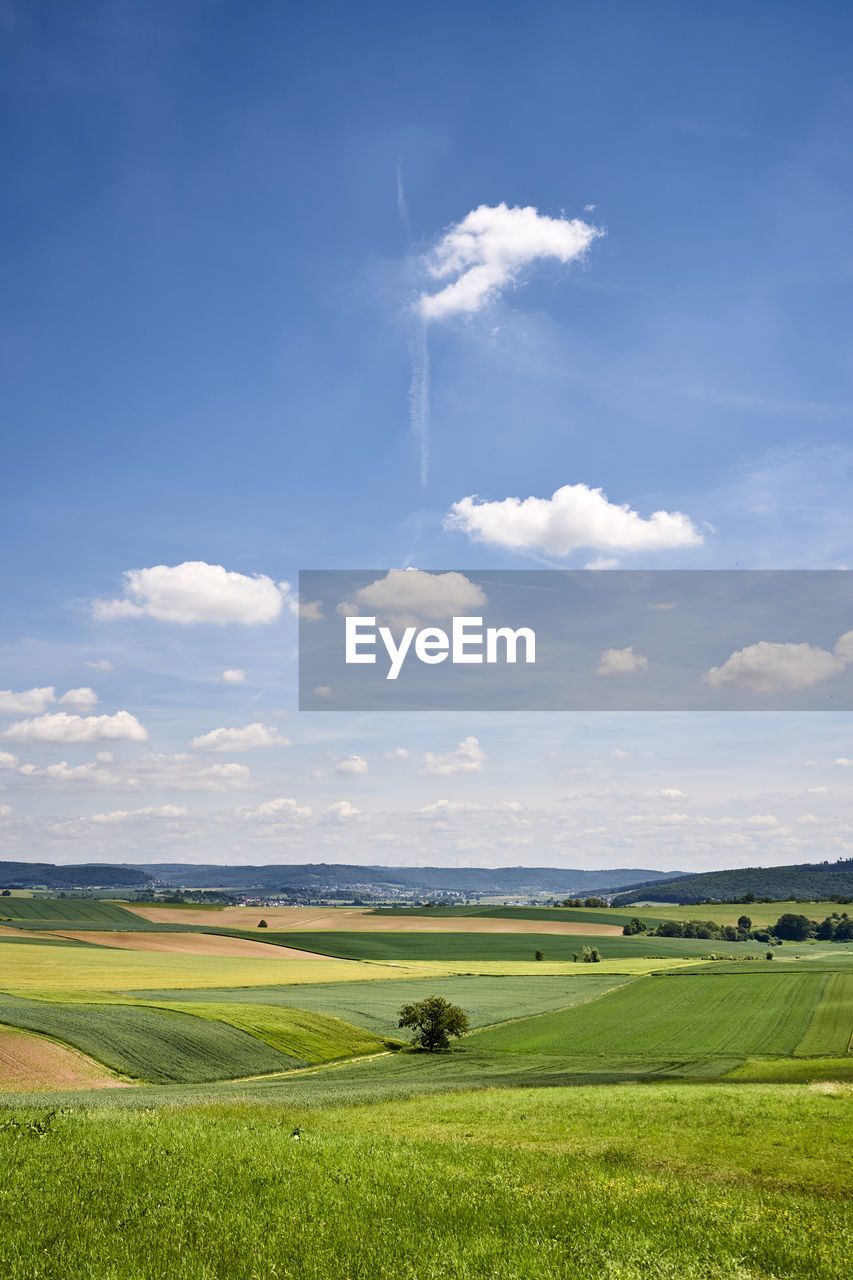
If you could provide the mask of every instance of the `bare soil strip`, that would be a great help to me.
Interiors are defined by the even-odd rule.
[[[33,1092],[66,1089],[86,1089],[132,1087],[129,1082],[118,1079],[99,1064],[75,1050],[33,1033],[0,1025],[0,1092]]]
[[[135,951],[250,958],[278,962],[294,959],[329,959],[325,955],[251,940],[210,934],[108,932],[62,931],[54,935],[96,944],[101,946]]]

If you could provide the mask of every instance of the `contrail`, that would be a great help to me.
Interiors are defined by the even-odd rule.
[[[422,490],[426,487],[429,468],[429,388],[430,368],[426,321],[420,317],[416,322],[417,326],[410,340],[411,377],[409,392],[410,417],[412,432],[418,450],[420,481]]]
[[[412,231],[404,187],[401,163],[398,160],[396,176],[397,205],[399,218],[406,235],[409,244],[412,238]]]
[[[418,452],[420,484],[422,489],[426,488],[429,466],[429,381],[430,371],[426,321],[420,317],[415,320],[416,327],[412,333],[409,344],[411,371],[409,394],[409,407],[411,428]],[[407,248],[411,251],[412,231],[403,178],[402,165],[398,160],[396,175],[396,187],[398,215],[407,240]]]

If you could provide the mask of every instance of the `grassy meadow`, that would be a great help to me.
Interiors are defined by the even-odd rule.
[[[574,935],[535,932],[545,909],[492,908],[531,932],[474,932],[363,927],[350,912],[346,929],[222,929],[220,912],[200,913],[193,934],[264,941],[253,956],[181,953],[188,926],[159,912],[156,924],[110,902],[16,898],[16,946],[0,947],[0,1268],[12,1280],[261,1280],[353,1277],[506,1278],[670,1277],[674,1280],[831,1280],[848,1270],[853,1010],[853,946],[785,944],[768,964],[761,945],[614,936]],[[407,1050],[397,1025],[400,1006],[436,993],[464,1008],[471,1030],[446,1053]],[[587,940],[605,955],[598,965],[572,961]],[[88,942],[60,936],[77,928]]]
[[[0,1142],[0,1169],[6,1214],[0,1249],[4,1274],[13,1280],[185,1277],[189,1280],[368,1277],[538,1277],[585,1280],[593,1275],[708,1280],[803,1276],[815,1280],[835,1280],[847,1270],[851,1211],[838,1190],[850,1176],[840,1145],[819,1140],[838,1126],[845,1098],[799,1086],[618,1086],[501,1090],[307,1111],[275,1104],[226,1103],[129,1111],[94,1109],[60,1113],[41,1137],[26,1136],[34,1113],[19,1110]]]

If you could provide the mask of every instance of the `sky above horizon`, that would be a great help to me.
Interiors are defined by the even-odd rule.
[[[574,4],[393,6],[140,0],[0,0],[3,315],[2,626],[0,633],[0,860],[618,866],[692,870],[849,857],[853,851],[853,721],[848,713],[342,713],[297,711],[297,577],[299,569],[526,569],[845,569],[853,566],[851,399],[851,9],[842,3]]]

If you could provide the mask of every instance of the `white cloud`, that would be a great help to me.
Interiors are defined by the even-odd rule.
[[[635,654],[632,645],[622,649],[610,648],[602,652],[599,664],[596,670],[596,674],[602,676],[631,674],[640,671],[645,671],[648,667],[648,661],[646,657],[639,654]]]
[[[11,769],[16,767],[18,763],[18,758],[14,755],[8,752],[0,751],[0,768],[6,768]]]
[[[242,669],[228,668],[222,671],[220,678],[222,682],[229,684],[239,684],[245,682],[246,677],[245,673]]]
[[[90,668],[106,672],[110,672],[114,670],[113,664],[107,660],[102,658],[91,661],[87,661],[83,664]]]
[[[70,705],[81,711],[87,711],[92,709],[99,703],[98,695],[90,687],[82,687],[69,690],[58,699],[59,705]]]
[[[411,752],[407,749],[402,747],[398,747],[384,754],[387,760],[405,760],[410,758]]]
[[[772,815],[767,815],[755,814],[746,819],[746,825],[753,827],[779,827],[778,819]]]
[[[824,795],[830,794],[830,789],[823,785],[817,785],[819,786],[808,787],[807,790],[808,794]]]
[[[159,818],[175,819],[187,816],[188,811],[185,807],[168,804],[155,807],[145,807],[132,810],[117,810],[106,813],[92,814],[89,820],[94,823],[103,824],[111,824],[120,823],[128,820],[152,817]]]
[[[18,692],[10,690],[0,690],[0,714],[29,715],[36,715],[45,710],[47,706],[56,701],[54,687],[42,687]]]
[[[510,207],[502,203],[494,207],[481,205],[448,230],[435,249],[428,269],[435,280],[441,280],[455,274],[456,279],[434,294],[422,293],[417,304],[420,314],[427,320],[445,319],[455,314],[475,312],[501,292],[515,283],[524,267],[538,260],[550,258],[566,264],[581,257],[589,246],[603,232],[579,219],[552,218],[538,213],[534,207]]]
[[[345,823],[357,821],[366,817],[348,801],[342,800],[332,804],[324,810],[323,817],[328,821],[340,823]]]
[[[378,616],[398,626],[415,625],[425,621],[436,621],[482,609],[488,600],[482,589],[459,572],[431,573],[414,569],[389,571],[385,577],[357,590],[350,599],[339,604],[336,611],[343,616],[364,615]]]
[[[278,618],[285,603],[293,603],[288,584],[275,582],[263,573],[249,576],[201,561],[192,561],[173,566],[160,565],[125,572],[124,598],[110,601],[98,600],[93,603],[94,616],[101,621],[143,616],[184,625],[198,623],[259,625],[269,623]]]
[[[808,687],[840,672],[845,664],[842,660],[826,650],[808,644],[778,643],[762,641],[735,651],[721,667],[712,667],[703,677],[703,682],[713,687],[744,687],[756,692],[770,692],[780,689],[799,689]]]
[[[312,811],[309,807],[299,806],[293,798],[280,797],[260,804],[255,810],[245,806],[239,807],[236,812],[241,817],[248,820],[270,820],[281,821],[289,818],[303,820],[311,817]]]
[[[853,767],[853,759],[845,757],[839,757],[834,760],[834,765],[845,767]]]
[[[112,760],[111,754],[100,752],[95,760],[74,767],[63,761],[47,766],[21,765],[16,772],[23,777],[38,778],[62,784],[83,784],[107,788],[138,791],[144,787],[148,793],[156,789],[183,791],[212,791],[245,790],[255,785],[249,767],[233,762],[209,763],[187,753],[168,755],[150,753],[108,768]]]
[[[557,556],[564,556],[579,548],[629,552],[662,550],[698,546],[704,539],[688,517],[680,512],[656,511],[646,520],[628,506],[611,503],[602,491],[581,483],[558,488],[550,499],[530,497],[523,500],[513,497],[495,501],[479,501],[476,495],[470,495],[453,504],[445,520],[445,529],[460,529],[476,541],[517,550],[540,549]]]
[[[686,793],[679,789],[671,788],[662,789],[659,794],[663,797],[669,799],[680,799],[687,798]]]
[[[332,687],[327,685],[318,685],[312,691],[314,696],[322,698],[327,698],[331,696],[332,692]]]
[[[426,753],[422,773],[429,774],[445,775],[476,772],[482,772],[486,756],[475,736],[469,736],[459,743],[455,749],[445,754]]]
[[[9,817],[12,815],[13,811],[12,807],[6,804],[0,804],[0,819],[4,819]]]
[[[589,571],[604,571],[614,569],[619,567],[620,562],[618,558],[599,555],[593,560],[585,564],[584,568]]]
[[[143,725],[128,711],[120,711],[112,715],[82,716],[65,713],[50,713],[31,719],[14,722],[1,736],[12,741],[35,742],[87,743],[98,741],[146,741],[149,735]]]
[[[129,764],[126,768],[132,772],[133,785],[160,786],[183,791],[203,791],[244,790],[254,785],[250,768],[235,762],[210,763],[201,761],[186,752],[172,755],[149,754]]]
[[[222,752],[227,751],[242,752],[259,748],[291,745],[289,740],[281,737],[276,728],[257,722],[239,728],[218,728],[192,739],[190,746],[199,750]]]
[[[124,778],[113,770],[104,768],[100,759],[72,767],[65,760],[46,766],[38,767],[32,764],[25,764],[18,769],[18,773],[25,777],[36,777],[64,784],[87,784],[95,786],[113,787],[126,786],[132,789],[139,787],[138,781],[132,778]]]
[[[441,799],[423,807],[416,812],[418,816],[429,819],[441,819],[465,814],[480,813],[484,812],[484,806],[475,802],[450,801],[446,799]]]
[[[367,761],[356,755],[352,755],[338,762],[335,768],[335,772],[339,774],[365,774],[369,771]]]

